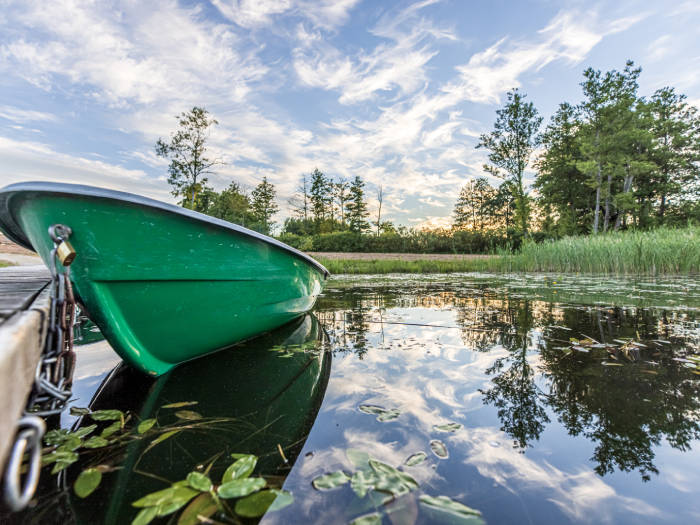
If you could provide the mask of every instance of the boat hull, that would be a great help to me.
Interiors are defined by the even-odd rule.
[[[130,364],[151,375],[161,375],[176,365],[279,327],[312,308],[327,276],[325,269],[306,256],[260,234],[186,210],[147,199],[132,200],[117,192],[91,193],[77,190],[87,187],[56,184],[60,191],[5,188],[2,215],[10,215],[13,223],[2,228],[12,237],[17,238],[17,227],[48,266],[53,245],[47,230],[53,223],[65,224],[73,230],[70,240],[77,254],[71,266],[71,279],[80,300],[113,348]]]

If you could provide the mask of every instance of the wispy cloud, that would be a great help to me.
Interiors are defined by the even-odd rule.
[[[58,120],[56,116],[50,113],[33,110],[23,109],[5,105],[0,107],[0,118],[1,118],[22,124],[39,121],[48,122],[53,122]]]

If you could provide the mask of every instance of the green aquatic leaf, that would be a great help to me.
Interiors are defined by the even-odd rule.
[[[274,502],[277,497],[275,493],[269,490],[256,493],[241,499],[237,501],[234,509],[237,515],[248,518],[253,518],[262,516]]]
[[[158,511],[157,507],[147,507],[149,508],[144,508],[140,511],[138,513],[134,519],[132,520],[131,525],[146,525],[156,518]]]
[[[266,481],[262,478],[247,478],[237,479],[227,482],[219,486],[218,491],[219,497],[226,499],[243,497],[258,491],[266,486]]]
[[[374,471],[360,470],[354,473],[350,481],[350,485],[352,489],[358,497],[363,498],[365,497],[368,491],[374,489],[378,479]]]
[[[155,424],[157,419],[153,418],[149,418],[151,419],[146,419],[140,422],[138,426],[137,427],[137,432],[138,434],[142,434],[146,432],[152,428]]]
[[[313,487],[319,490],[330,490],[343,485],[349,482],[351,478],[343,471],[337,471],[331,473],[325,474],[314,479],[312,482]]]
[[[374,488],[379,491],[391,493],[394,497],[406,494],[419,487],[417,481],[409,475],[391,466],[376,460],[372,459],[369,462],[376,475],[376,479]]]
[[[350,522],[350,525],[382,525],[382,516],[379,512],[365,515],[359,517]]]
[[[109,410],[100,410],[92,412],[89,414],[92,419],[96,421],[111,421],[118,420],[123,421],[124,415],[122,411],[118,410],[111,409]]]
[[[183,511],[178,520],[177,525],[200,525],[203,521],[199,517],[208,518],[216,513],[218,509],[216,502],[210,493],[202,493],[191,501]]]
[[[461,429],[463,425],[456,423],[446,423],[448,424],[439,425],[435,425],[433,426],[433,430],[439,432],[455,432],[460,429]]]
[[[178,485],[174,485],[165,489],[151,493],[143,497],[132,503],[132,506],[137,507],[158,507],[162,505],[167,505],[175,502],[188,501],[195,496],[198,495],[198,492],[186,486]]]
[[[70,415],[75,416],[82,416],[87,415],[91,412],[88,408],[80,407],[71,407],[70,410]]]
[[[197,405],[199,401],[185,401],[181,402],[176,402],[164,405],[160,408],[166,409],[175,408],[181,408],[183,407]]]
[[[185,420],[197,420],[202,418],[201,414],[197,412],[189,410],[183,410],[175,412],[175,416],[180,419]]]
[[[209,477],[199,472],[193,471],[188,474],[186,480],[191,488],[198,490],[202,492],[206,492],[210,491],[212,487],[212,483]]]
[[[237,460],[227,468],[222,477],[222,484],[237,479],[247,478],[254,470],[258,460],[257,456],[248,454],[246,455],[241,455]]]
[[[59,450],[64,451],[73,451],[79,448],[83,445],[82,438],[74,435],[68,435],[62,444],[59,446]]]
[[[431,440],[430,445],[431,449],[436,456],[442,459],[446,459],[449,455],[447,449],[445,445],[442,441],[438,440]]]
[[[110,437],[112,435],[117,432],[121,429],[121,421],[115,421],[115,422],[108,426],[109,427],[104,428],[100,434],[101,437],[106,438]]]
[[[377,421],[384,422],[393,420],[399,417],[400,413],[399,409],[386,409],[380,406],[363,404],[358,407],[359,410],[364,413],[377,416]]]
[[[74,483],[73,488],[76,495],[81,498],[84,498],[90,495],[100,484],[102,477],[102,472],[96,468],[89,468],[82,471]]]
[[[152,447],[158,444],[175,435],[181,431],[180,429],[176,429],[178,430],[174,430],[166,432],[162,434],[156,438],[150,443],[149,447]]]
[[[97,427],[97,426],[98,425],[95,424],[84,427],[82,427],[75,431],[70,433],[69,436],[73,436],[75,437],[82,438],[88,435],[94,431]]]
[[[47,432],[44,436],[44,441],[46,445],[51,446],[56,446],[60,445],[67,439],[69,435],[69,431],[66,429],[56,429]]]
[[[108,445],[110,443],[105,438],[98,436],[93,436],[83,443],[83,447],[91,449],[96,448],[100,448]]]
[[[424,462],[427,457],[427,456],[423,451],[413,454],[406,459],[405,464],[408,466],[415,466]]]
[[[481,516],[481,512],[453,500],[446,496],[441,496],[433,497],[426,495],[421,495],[419,499],[420,503],[429,508],[451,513],[460,517],[471,519]]]
[[[294,499],[292,493],[288,491],[275,489],[272,489],[269,491],[276,495],[276,497],[272,504],[268,507],[267,512],[273,512],[281,509],[293,503]]]
[[[65,450],[57,450],[42,457],[42,465],[54,464],[51,473],[55,474],[59,472],[77,461],[79,457],[76,452]]]
[[[356,468],[367,468],[369,465],[369,461],[370,457],[368,453],[357,449],[350,448],[346,450],[346,456],[352,463]]]

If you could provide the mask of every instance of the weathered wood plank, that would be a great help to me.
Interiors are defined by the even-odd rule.
[[[0,268],[0,291],[5,317],[0,322],[0,384],[3,390],[0,400],[0,466],[4,466],[5,460],[14,440],[17,422],[25,407],[27,397],[32,387],[36,368],[41,356],[46,335],[50,301],[50,290],[48,272],[44,267],[22,267]]]

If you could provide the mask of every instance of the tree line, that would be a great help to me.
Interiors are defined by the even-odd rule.
[[[697,109],[687,104],[685,95],[679,94],[671,86],[658,89],[649,98],[638,95],[640,69],[629,60],[622,71],[612,70],[604,73],[590,68],[585,70],[582,83],[583,100],[577,104],[561,103],[544,130],[540,132],[542,120],[533,104],[516,89],[508,93],[506,105],[498,110],[493,132],[481,135],[477,148],[487,149],[489,163],[484,166],[485,172],[504,181],[495,188],[483,177],[468,182],[462,189],[454,210],[454,228],[478,231],[513,228],[522,235],[528,235],[532,229],[549,236],[597,233],[629,228],[646,229],[663,225],[680,225],[700,219],[700,120]],[[531,162],[535,170],[534,192],[529,194],[524,183],[525,170]],[[533,153],[537,147],[542,151],[537,157]]]
[[[623,69],[604,72],[588,67],[583,74],[581,102],[562,102],[546,126],[533,103],[517,89],[508,92],[504,106],[497,110],[493,130],[481,135],[475,148],[486,150],[488,162],[483,166],[485,176],[468,180],[459,193],[450,229],[414,230],[382,219],[383,187],[377,186],[375,215],[370,217],[363,178],[332,178],[317,168],[301,177],[300,185],[288,202],[292,214],[282,225],[280,239],[301,249],[323,251],[358,251],[483,252],[502,247],[517,248],[524,238],[539,240],[577,234],[592,234],[623,229],[681,225],[700,221],[700,119],[697,109],[671,87],[658,88],[649,98],[638,94],[641,69],[629,60]],[[205,109],[196,107],[178,117],[179,129],[166,141],[158,139],[155,153],[170,160],[168,181],[182,206],[270,234],[278,208],[275,187],[265,177],[250,193],[234,180],[220,193],[209,187],[207,176],[221,161],[207,156],[206,143],[210,129],[218,123]],[[534,181],[529,189],[526,178],[529,169],[534,169]]]

